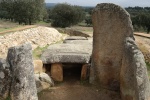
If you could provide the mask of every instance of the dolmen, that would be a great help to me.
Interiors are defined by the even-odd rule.
[[[86,77],[87,69],[90,62],[92,51],[92,43],[91,39],[88,39],[84,37],[76,36],[72,36],[67,38],[63,41],[65,43],[59,44],[55,44],[51,45],[45,50],[41,56],[41,60],[42,60],[44,65],[48,65],[47,64],[51,65],[51,69],[50,74],[54,81],[63,81],[63,68],[62,64],[68,64],[66,63],[77,64],[82,64],[81,77],[81,79],[85,79]]]

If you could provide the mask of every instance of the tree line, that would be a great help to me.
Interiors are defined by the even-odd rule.
[[[148,34],[150,31],[150,7],[140,7],[136,6],[138,7],[129,7],[125,8],[129,13],[131,18],[134,29],[134,31],[146,31]],[[91,16],[93,8],[86,8],[85,10],[89,15],[90,16],[86,17],[85,22],[88,24],[86,25],[91,24],[92,24],[92,21]]]
[[[0,17],[1,19],[5,19],[17,22],[20,24],[24,24],[28,25],[26,24],[32,25],[30,24],[34,23],[39,20],[44,20],[42,19],[46,16],[47,12],[44,5],[45,5],[45,1],[43,0],[0,0]]]
[[[135,31],[146,31],[148,34],[150,31],[150,7],[130,7],[126,8],[126,9],[130,14],[133,26]]]
[[[87,26],[91,26],[92,25],[92,21],[91,16],[93,8],[91,7],[83,7],[72,5],[65,3],[58,4],[53,7],[49,8],[46,8],[45,5],[45,1],[43,0],[0,0],[0,18],[3,19],[11,20],[12,21],[20,23],[18,24],[23,24],[27,25],[28,24],[30,25],[38,21],[42,21],[41,20],[45,21],[50,22],[52,26],[57,27],[67,27],[78,24],[78,23],[83,22],[87,24]],[[131,17],[132,23],[134,27],[135,31],[146,31],[148,34],[150,31],[150,7],[127,7],[129,8],[124,8],[130,13]]]

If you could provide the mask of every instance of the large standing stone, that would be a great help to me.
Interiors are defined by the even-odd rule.
[[[0,59],[0,97],[3,97],[1,98],[6,99],[8,97],[10,88],[11,80],[10,66],[9,65],[6,60],[2,59]]]
[[[135,43],[135,41],[131,38],[130,37],[126,39],[125,44],[125,50],[122,63],[121,74],[120,82],[121,84],[121,94],[122,100],[150,100],[150,89],[148,77],[147,70],[143,54],[142,53],[138,48]]]
[[[16,47],[13,47],[9,48],[8,53],[7,59],[10,65],[10,67],[12,72],[12,76],[11,93],[11,99],[14,100],[38,100],[37,95],[36,84],[35,84],[33,64],[32,55],[32,49],[31,45],[27,44],[24,44],[24,45]]]
[[[96,73],[96,77],[98,80],[101,86],[107,89],[118,91],[120,90],[120,72],[122,64],[122,59],[124,51],[124,41],[127,36],[133,36],[133,33],[132,26],[129,14],[123,9],[120,7],[116,5],[107,3],[101,3],[103,4],[98,4],[94,10],[93,11],[92,19],[93,23],[94,32],[93,37],[93,53],[92,57],[93,61],[92,64],[95,69]]]
[[[92,66],[95,72],[95,75],[93,72],[93,74],[102,87],[103,87],[110,90],[119,91],[121,92],[121,99],[124,100],[150,100],[150,95],[149,80],[148,78],[146,64],[145,64],[143,55],[139,49],[137,47],[134,40],[133,33],[132,23],[129,15],[125,10],[118,6],[113,4],[108,4],[104,3],[102,4],[98,4],[96,8],[95,9],[94,8],[92,20],[93,19],[94,32],[93,39],[93,49],[92,62]],[[92,79],[93,81],[93,76]]]

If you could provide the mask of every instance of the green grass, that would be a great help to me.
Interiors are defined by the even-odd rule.
[[[41,55],[43,52],[43,51],[47,49],[48,47],[49,46],[53,44],[57,44],[62,43],[62,38],[61,40],[56,42],[57,43],[53,43],[49,45],[47,45],[44,47],[37,47],[37,48],[33,50],[33,54],[31,55],[33,55],[33,59],[37,59],[36,60],[40,59]]]
[[[49,45],[46,46],[42,48],[41,47],[37,47],[34,51],[33,49],[33,58],[36,59],[40,59],[41,55],[44,50],[46,50]]]
[[[35,25],[42,26],[51,27],[51,23],[49,23],[42,21],[38,21],[40,22],[35,23]]]

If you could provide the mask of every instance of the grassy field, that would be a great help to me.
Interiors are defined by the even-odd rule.
[[[43,26],[50,27],[51,26],[50,23],[47,23],[42,21],[37,23],[33,25],[20,25],[17,23],[12,22],[7,20],[0,20],[0,35],[2,35],[12,32],[19,31],[25,29],[32,28],[38,26]]]

